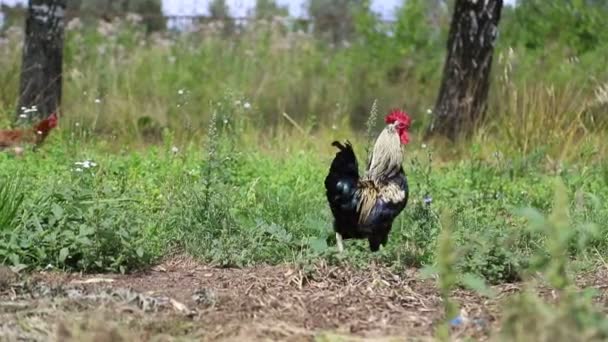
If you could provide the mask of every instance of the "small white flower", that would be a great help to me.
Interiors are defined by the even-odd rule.
[[[36,132],[38,135],[42,135],[43,133],[43,132],[39,130]]]
[[[184,89],[179,89],[177,93],[179,94],[177,95],[183,95],[185,93]]]
[[[337,127],[334,123],[331,127],[332,130],[337,130]]]
[[[178,147],[174,146],[171,148],[172,153],[177,154],[179,151]]]
[[[224,124],[228,124],[228,119],[224,119],[223,122]]]
[[[95,162],[88,160],[86,160],[82,162],[77,162],[73,163],[77,166],[79,166],[83,169],[88,169],[94,167],[98,166],[97,165]]]
[[[430,108],[426,110],[426,113],[429,115],[433,114],[432,113],[432,108],[431,110]]]
[[[27,114],[20,114],[19,117],[22,118],[27,118]]]
[[[79,127],[80,125],[79,121],[78,123],[77,121],[75,124],[76,127]]]
[[[101,100],[98,98],[93,101],[97,104],[101,103]]]
[[[423,144],[421,145],[422,149],[426,149],[427,147],[427,145],[425,144]]]
[[[249,102],[245,102],[243,106],[246,110],[247,109],[251,108],[251,104]]]

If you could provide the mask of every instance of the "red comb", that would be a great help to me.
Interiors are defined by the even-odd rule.
[[[402,122],[400,123],[406,124],[405,125],[408,129],[411,123],[411,118],[403,111],[399,109],[392,109],[389,113],[385,118],[385,122],[388,124],[391,124],[397,121]]]

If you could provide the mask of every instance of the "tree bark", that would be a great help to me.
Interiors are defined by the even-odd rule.
[[[31,109],[35,105],[38,111],[27,111],[27,119],[37,121],[48,116],[59,109],[61,101],[62,89],[62,65],[64,30],[64,16],[67,0],[29,0],[25,32],[25,40],[23,48],[22,63],[20,79],[20,96],[17,111],[17,120],[24,114],[23,108]]]
[[[433,113],[433,119],[426,135],[441,135],[455,141],[459,136],[471,133],[475,125],[484,117],[489,89],[494,45],[498,31],[498,25],[503,5],[503,0],[456,0],[447,45],[448,52],[444,66],[442,82]]]

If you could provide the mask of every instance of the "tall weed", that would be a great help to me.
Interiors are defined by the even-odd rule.
[[[507,304],[500,337],[511,340],[560,341],[600,341],[608,338],[608,318],[594,306],[593,300],[594,292],[592,288],[581,291],[577,288],[568,269],[570,262],[568,251],[573,239],[577,238],[569,217],[569,201],[567,189],[560,180],[556,185],[554,204],[552,213],[547,217],[532,209],[526,209],[521,212],[530,221],[530,228],[541,233],[546,239],[546,252],[541,252],[536,255],[531,266],[527,271],[529,288],[521,294],[517,295]],[[547,302],[533,292],[535,282],[532,276],[537,273],[542,274],[549,287],[557,293],[555,303]]]

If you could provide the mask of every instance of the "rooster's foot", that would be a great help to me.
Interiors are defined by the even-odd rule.
[[[336,232],[337,247],[339,252],[342,253],[344,250],[343,244],[343,240],[341,234],[337,233]]]

